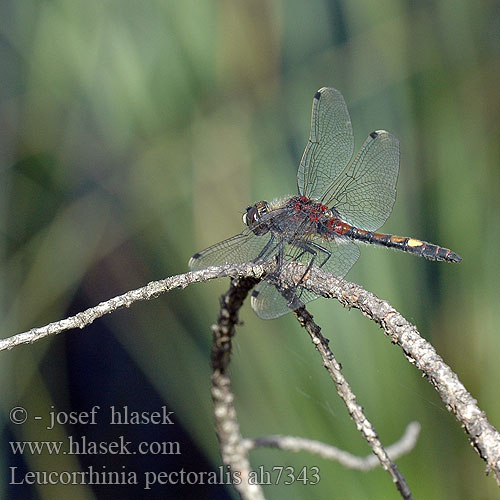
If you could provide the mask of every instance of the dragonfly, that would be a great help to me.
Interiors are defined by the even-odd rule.
[[[313,99],[310,136],[299,165],[297,177],[298,194],[271,201],[260,201],[248,207],[243,215],[244,231],[193,255],[188,263],[192,271],[232,263],[276,261],[276,272],[271,273],[254,288],[251,297],[252,309],[263,319],[277,318],[305,304],[319,296],[301,286],[312,266],[316,266],[343,278],[360,256],[359,243],[371,244],[402,251],[435,261],[460,262],[462,257],[449,249],[414,238],[376,232],[385,222],[391,213],[395,201],[400,155],[399,141],[394,135],[384,130],[377,130],[369,134],[359,150],[354,156],[354,137],[349,113],[342,94],[337,89],[325,87],[316,92]],[[295,284],[286,288],[280,284],[279,275],[284,265],[295,262],[305,265],[303,277]]]

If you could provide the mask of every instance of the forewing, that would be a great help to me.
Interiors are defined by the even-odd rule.
[[[358,246],[350,240],[339,237],[333,240],[327,240],[316,238],[308,241],[316,245],[317,256],[314,264],[319,266],[330,251],[331,255],[321,268],[337,276],[344,277],[357,260],[360,254]],[[273,284],[263,281],[257,285],[252,294],[251,301],[252,306],[257,315],[264,319],[274,319],[295,309],[287,304],[291,301],[284,298],[279,289]],[[296,246],[290,244],[285,247],[285,258],[287,262],[299,262],[306,265],[311,262],[312,254]],[[319,297],[315,294],[298,286],[294,291],[300,302],[295,301],[296,308]],[[327,251],[318,250],[318,246]]]
[[[262,235],[257,235],[248,228],[242,233],[213,245],[202,251],[192,256],[189,262],[189,266],[192,271],[203,269],[212,266],[218,266],[226,264],[238,264],[253,261],[259,258],[269,258],[272,254],[276,252],[276,245],[272,244],[270,231]]]
[[[380,130],[371,133],[365,141],[360,150],[343,174],[333,181],[324,194],[321,200],[325,205],[335,208],[346,222],[366,230],[376,230],[386,221],[392,210],[396,196],[396,189],[399,167],[399,141],[395,136],[384,130]]]
[[[342,94],[337,89],[324,87],[315,94],[313,99],[310,136],[299,166],[297,180],[299,193],[315,200],[321,199],[334,178],[340,175],[347,165],[353,154],[354,141],[350,117]]]

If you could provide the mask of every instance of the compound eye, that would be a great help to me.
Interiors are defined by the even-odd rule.
[[[243,223],[246,225],[249,225],[248,214],[252,207],[250,206],[249,205],[246,209],[246,211],[242,216]]]
[[[248,207],[246,212],[243,216],[243,222],[248,226],[249,226],[255,223],[259,217],[259,213],[257,208],[254,206],[250,207]]]

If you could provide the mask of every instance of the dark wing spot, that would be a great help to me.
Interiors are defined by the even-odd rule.
[[[369,134],[371,138],[372,137],[374,140],[378,135],[378,133],[374,131],[375,132],[373,132]]]
[[[314,98],[319,100],[321,97],[321,91],[320,93],[319,91],[315,93]]]
[[[251,296],[255,298],[259,295],[259,291],[255,290],[253,290]]]
[[[195,253],[192,257],[192,259],[198,259],[201,255],[201,253]]]

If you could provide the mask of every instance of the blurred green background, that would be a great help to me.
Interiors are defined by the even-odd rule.
[[[360,260],[347,277],[389,301],[430,340],[496,425],[500,423],[499,261],[500,59],[500,2],[491,1],[273,1],[3,0],[0,4],[0,137],[2,248],[2,337],[59,319],[155,279],[185,272],[191,254],[242,230],[241,214],[251,202],[296,193],[296,170],[308,136],[312,94],[323,85],[341,89],[351,113],[357,148],[372,129],[388,129],[399,137],[402,150],[397,202],[384,231],[421,238],[450,248],[464,257],[460,265],[436,263],[375,247],[363,247]],[[87,328],[0,354],[2,422],[2,498],[122,498],[235,498],[232,488],[165,485],[144,490],[144,471],[211,471],[220,466],[209,392],[210,327],[218,312],[218,295],[228,288],[228,280],[195,285],[103,318]],[[398,440],[409,421],[418,420],[423,428],[415,450],[397,461],[416,498],[459,499],[496,498],[499,490],[461,428],[434,391],[373,323],[332,301],[318,300],[309,305],[367,413],[386,445]],[[246,437],[280,433],[321,440],[362,456],[370,453],[339,400],[315,350],[292,316],[263,322],[245,305],[234,347],[231,369],[242,432]],[[321,482],[315,486],[265,486],[267,498],[399,498],[386,472],[354,472],[311,455],[259,450],[251,453],[252,466],[268,469],[280,465],[321,467]],[[9,441],[67,440],[76,435],[107,442],[125,434],[130,441],[180,441],[181,456],[14,454]],[[137,472],[141,484],[134,486],[10,485],[28,471],[85,471],[91,464],[100,470]],[[111,405],[137,411],[174,410],[174,426],[135,425],[111,426],[107,416]],[[49,412],[90,411],[93,405],[101,406],[99,425],[59,425],[46,430]],[[25,425],[11,425],[8,413],[13,406],[25,406],[30,417]]]

